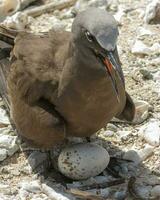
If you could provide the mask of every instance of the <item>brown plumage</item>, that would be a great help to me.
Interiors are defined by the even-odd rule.
[[[124,80],[116,47],[116,42],[117,26],[112,16],[105,11],[92,8],[78,15],[73,24],[72,33],[63,31],[51,31],[48,33],[36,35],[31,33],[24,32],[18,33],[14,31],[6,30],[0,27],[0,39],[10,44],[8,48],[3,47],[0,52],[1,62],[1,67],[0,76],[6,77],[0,82],[1,92],[3,95],[4,99],[8,99],[11,115],[19,134],[32,144],[41,147],[51,147],[56,144],[63,142],[65,138],[69,136],[86,137],[91,135],[103,127],[115,116],[122,119],[133,120],[135,108],[131,98],[125,91]],[[107,66],[102,62],[105,52],[112,52],[118,67],[117,70],[111,69],[111,75],[107,70]],[[85,36],[83,29],[88,29],[96,41],[91,43],[91,39]],[[104,37],[98,38],[96,30],[100,30],[106,29],[110,31],[105,32]],[[99,21],[97,28],[93,21],[93,15],[95,15]],[[103,42],[106,32],[109,38],[111,36],[110,40]],[[10,60],[7,59],[10,47],[13,48],[10,56]],[[6,91],[6,85],[5,81],[6,79],[8,88]]]

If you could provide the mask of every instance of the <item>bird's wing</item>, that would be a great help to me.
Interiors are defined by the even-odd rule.
[[[124,108],[121,114],[115,117],[118,117],[116,118],[123,120],[132,121],[134,119],[135,113],[135,105],[132,99],[128,93],[126,91],[126,103]]]
[[[16,90],[19,96],[25,100],[29,104],[35,104],[38,99],[43,98],[50,100],[53,98],[55,92],[58,86],[59,77],[60,77],[63,66],[63,55],[61,55],[61,59],[57,56],[59,49],[61,45],[58,41],[59,36],[55,35],[52,35],[52,39],[49,34],[41,35],[34,35],[30,33],[19,33],[15,40],[15,43],[12,54],[12,58],[13,62],[11,68],[8,81],[10,90],[13,92]]]
[[[1,96],[3,100],[8,113],[9,113],[10,109],[10,105],[7,91],[7,86],[6,79],[8,71],[9,66],[9,62],[5,59],[4,61],[4,59],[0,61],[0,96]]]

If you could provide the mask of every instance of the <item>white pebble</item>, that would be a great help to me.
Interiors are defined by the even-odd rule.
[[[7,150],[5,149],[0,149],[0,161],[4,161],[2,160],[6,159],[7,155]]]
[[[133,121],[134,124],[139,124],[146,120],[148,116],[149,107],[149,103],[145,101],[139,100],[138,100],[134,102],[135,104],[135,115]]]
[[[110,137],[114,136],[114,131],[108,130],[106,131],[104,131],[103,134],[104,137]]]
[[[114,15],[114,17],[119,24],[121,24],[121,22],[122,18],[125,14],[123,6],[120,5],[118,8],[118,13],[117,11]]]
[[[151,191],[151,195],[155,198],[158,197],[160,197],[160,185],[157,185],[153,187]]]
[[[156,71],[158,72],[154,73],[153,78],[153,80],[159,83],[160,83],[160,71]],[[159,65],[160,63],[160,58],[159,60]]]
[[[77,1],[77,2],[74,7],[74,11],[75,13],[80,12],[84,10],[89,7],[103,7],[101,6],[107,7],[108,3],[108,1],[106,0],[94,0],[90,1],[86,0],[81,0]]]
[[[138,165],[141,161],[141,159],[139,155],[138,154],[137,150],[131,149],[133,150],[130,150],[126,152],[125,153],[123,157],[125,159],[133,161],[135,165]]]
[[[141,161],[145,161],[148,157],[152,155],[154,151],[154,147],[149,145],[146,145],[143,149],[139,150],[138,153],[139,156]]]
[[[10,195],[11,193],[11,189],[9,185],[1,184],[0,182],[0,193],[4,194],[5,195]]]
[[[28,23],[29,21],[28,22],[28,17],[25,13],[19,12],[15,13],[14,15],[10,16],[9,16],[3,21],[3,25],[7,27],[8,28],[19,30],[24,30],[24,29]]]
[[[132,132],[130,131],[118,131],[117,134],[121,140],[127,140],[129,136],[130,136]]]
[[[160,24],[160,0],[152,0],[151,3],[148,4],[146,8],[145,16],[144,17],[144,21],[147,23],[157,23],[159,22]]]
[[[137,165],[148,158],[153,152],[154,151],[154,147],[150,146],[151,145],[146,145],[144,148],[144,149],[139,150],[133,149],[126,152],[123,157],[125,159],[131,160]]]
[[[126,199],[127,193],[126,191],[117,191],[114,195],[115,199],[117,200],[121,200]]]
[[[150,30],[143,27],[138,27],[137,32],[137,37],[140,37],[146,35],[153,35],[154,33]]]
[[[7,149],[11,147],[9,146],[12,146],[16,141],[17,137],[16,136],[4,135],[0,135],[0,148],[6,148]]]
[[[0,135],[0,148],[5,148],[7,151],[7,153],[9,156],[13,155],[17,150],[18,152],[19,147],[17,143],[17,136],[4,135]]]
[[[24,191],[21,187],[21,190],[20,188],[18,192],[20,200],[26,200],[29,196],[29,191],[28,193],[25,189]]]
[[[142,136],[150,145],[154,146],[158,146],[160,143],[160,131],[159,122],[154,120],[150,120],[150,122],[143,126],[142,127],[139,132]]]
[[[155,43],[150,47],[146,45],[141,41],[140,40],[136,40],[136,41],[131,50],[132,53],[138,55],[151,55],[157,53],[157,54],[160,53],[160,45],[159,43]]]
[[[0,109],[0,123],[6,124],[10,124],[10,122],[5,110],[1,108]]]
[[[150,193],[152,187],[150,186],[144,186],[138,185],[136,188],[136,194],[137,192],[138,196],[142,197],[139,199],[143,198],[141,199],[149,199]]]

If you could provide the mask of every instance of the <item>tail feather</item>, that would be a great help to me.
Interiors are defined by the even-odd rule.
[[[12,49],[11,47],[5,47],[7,48],[0,49],[0,60],[1,60],[5,58],[10,57],[10,53]]]
[[[16,36],[17,36],[18,32],[16,30],[10,29],[7,28],[2,25],[0,25],[0,40],[7,43],[7,44],[14,45],[14,41]]]
[[[3,60],[1,60],[0,63],[0,95],[2,98],[8,113],[10,112],[10,105],[8,96],[7,91],[7,75],[9,71],[10,64],[9,60],[5,59]]]
[[[13,48],[15,38],[18,32],[10,29],[5,28],[4,26],[0,25],[0,95],[2,98],[4,102],[6,108],[9,114],[10,109],[10,105],[7,92],[7,76],[9,72],[10,65],[10,61],[9,60],[10,54]]]

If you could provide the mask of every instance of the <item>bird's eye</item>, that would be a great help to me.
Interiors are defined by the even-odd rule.
[[[85,34],[89,42],[92,42],[94,38],[93,37],[89,32],[90,31],[85,31]]]

